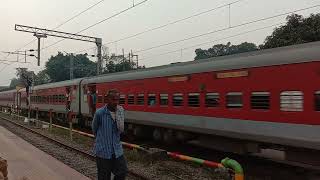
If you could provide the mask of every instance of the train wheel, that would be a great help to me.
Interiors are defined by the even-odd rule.
[[[161,141],[163,139],[163,135],[162,130],[157,128],[158,129],[154,129],[153,134],[153,139],[156,141]]]
[[[163,141],[167,144],[173,144],[175,141],[176,140],[174,134],[172,130],[166,130],[163,134]]]
[[[179,142],[183,143],[187,141],[189,138],[190,140],[190,135],[187,133],[180,131],[179,130],[176,134],[176,138]]]
[[[143,138],[144,136],[143,132],[143,128],[140,126],[135,126],[133,129],[133,135],[138,138]]]

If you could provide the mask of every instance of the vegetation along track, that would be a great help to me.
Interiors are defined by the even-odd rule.
[[[33,130],[29,128],[4,117],[0,117],[3,121],[0,121],[0,125],[6,128],[10,131],[32,144],[36,147],[49,154],[81,173],[88,177],[92,179],[96,179],[97,173],[95,159],[94,155],[91,154],[80,149],[75,148],[56,140],[49,137]],[[129,170],[129,175],[130,179],[137,179],[146,180],[150,179],[141,175]]]

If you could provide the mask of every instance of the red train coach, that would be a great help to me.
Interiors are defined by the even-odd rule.
[[[247,150],[251,149],[258,150],[263,146],[281,149],[285,146],[304,148],[315,150],[320,150],[320,88],[317,83],[320,79],[320,55],[319,50],[320,42],[306,44],[234,55],[171,65],[130,72],[118,73],[107,76],[97,77],[87,80],[86,83],[96,83],[98,95],[98,108],[104,105],[104,95],[107,90],[115,88],[121,91],[120,103],[127,109],[127,122],[134,124],[130,128],[138,135],[151,129],[155,139],[172,139],[186,137],[191,132],[201,136],[210,137],[211,141],[205,141],[214,144],[218,144],[211,139],[220,136],[231,138],[223,142],[218,138],[217,142],[221,142],[234,150],[238,144],[234,139],[242,139],[240,146]]]

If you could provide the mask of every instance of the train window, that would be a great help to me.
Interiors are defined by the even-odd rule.
[[[124,105],[125,103],[125,95],[120,95],[119,103],[120,105]]]
[[[137,105],[144,105],[144,94],[138,94],[137,101]]]
[[[160,105],[163,106],[167,106],[168,104],[168,94],[160,94]]]
[[[207,107],[218,107],[219,105],[219,93],[207,93],[205,99],[206,108]]]
[[[156,105],[156,95],[154,94],[149,94],[148,97],[148,104],[149,106],[153,106]]]
[[[64,104],[67,100],[67,98],[65,94],[62,95],[63,100]]]
[[[63,95],[60,95],[61,99],[61,103],[62,101],[64,104],[65,100],[65,95],[61,94]]]
[[[268,92],[253,92],[251,95],[251,108],[254,109],[270,109],[270,93]]]
[[[173,106],[183,106],[183,94],[181,93],[175,93],[177,94],[173,94],[173,102],[172,100]]]
[[[58,102],[58,98],[57,95],[54,95],[54,101],[55,103]]]
[[[227,108],[242,108],[243,106],[242,97],[242,93],[240,92],[229,92],[231,93],[227,93],[226,100],[227,104]]]
[[[315,92],[314,100],[315,104],[315,111],[320,111],[320,91],[316,91],[318,92]]]
[[[107,103],[108,99],[107,101],[107,95],[104,95],[103,98],[103,102],[106,103]],[[90,97],[90,95],[87,96]],[[91,96],[91,98],[92,98],[92,97]]]
[[[128,104],[134,104],[134,95],[130,94],[132,95],[128,95]]]
[[[97,103],[98,102],[99,103],[103,103],[103,96],[102,95],[98,95]]]
[[[303,111],[303,93],[300,91],[282,91],[280,95],[280,107],[281,111]]]
[[[200,105],[200,100],[199,98],[200,94],[198,93],[189,93],[188,96],[188,105],[191,107],[199,107]]]

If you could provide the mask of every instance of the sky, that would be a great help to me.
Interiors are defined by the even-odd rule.
[[[131,51],[139,56],[139,64],[148,67],[157,66],[177,62],[192,61],[195,56],[195,49],[199,48],[206,49],[213,46],[214,44],[231,42],[233,44],[239,44],[246,41],[261,44],[266,36],[270,35],[277,24],[285,22],[286,15],[238,27],[233,27],[241,24],[309,7],[320,4],[320,0],[239,0],[147,0],[146,2],[91,28],[79,34],[101,38],[106,47],[108,53],[122,54],[122,48],[127,55]],[[84,10],[102,0],[5,0],[1,0],[0,13],[0,51],[9,51],[37,49],[37,40],[26,46],[24,46],[36,38],[30,33],[14,31],[15,24],[27,25],[41,28],[52,29]],[[37,60],[33,57],[28,57],[25,64],[23,56],[11,55],[0,53],[0,86],[10,85],[10,80],[15,76],[16,68],[23,67],[36,72],[44,69],[45,62],[51,57],[60,52],[74,53],[79,52],[91,54],[96,54],[95,43],[70,40],[65,40],[41,51],[41,65],[37,67]],[[71,33],[76,33],[133,5],[144,0],[104,0],[96,6],[55,30]],[[181,19],[208,10],[228,4],[232,4],[186,20],[128,39],[114,43],[110,43],[131,35]],[[62,39],[59,38],[48,37],[41,40],[41,46],[46,47]],[[320,7],[316,7],[296,13],[307,17],[312,13],[319,13]],[[207,33],[206,35],[156,48],[150,48]],[[264,27],[268,28],[229,38],[228,37]],[[2,62],[5,61],[17,61],[18,58],[20,62]],[[95,57],[90,60],[96,61]],[[207,32],[220,31],[215,33]]]

